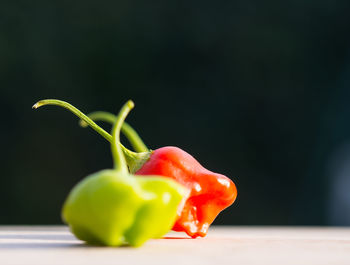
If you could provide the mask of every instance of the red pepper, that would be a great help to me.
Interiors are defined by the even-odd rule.
[[[174,231],[183,231],[193,238],[200,236],[204,238],[210,225],[221,211],[231,205],[235,200],[237,195],[237,191],[234,183],[228,178],[223,175],[212,172],[204,168],[199,162],[186,152],[176,147],[164,147],[152,151],[149,160],[145,162],[141,168],[135,172],[136,175],[162,175],[173,179],[190,189],[190,193],[185,202],[182,211],[178,214],[178,218],[173,228]]]

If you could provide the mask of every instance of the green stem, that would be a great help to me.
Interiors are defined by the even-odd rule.
[[[78,109],[76,108],[72,105],[66,102],[60,100],[52,99],[47,99],[39,101],[35,104],[34,104],[32,108],[35,109],[45,105],[56,105],[64,108],[70,111],[77,116],[82,120],[83,120],[92,128],[103,137],[110,142],[111,142],[112,138],[112,136],[107,132],[99,126],[92,120]]]
[[[123,123],[126,118],[128,114],[134,106],[134,105],[133,101],[129,100],[128,102],[124,104],[120,111],[118,115],[115,123],[112,129],[112,136],[111,149],[113,157],[114,163],[114,167],[116,170],[126,174],[128,173],[128,169],[126,161],[121,147],[120,146],[120,133]]]
[[[128,140],[136,152],[148,152],[149,150],[142,140],[138,134],[128,123],[124,122],[121,129],[122,133],[126,136]],[[113,125],[116,121],[117,120],[117,116],[111,113],[102,111],[97,111],[91,113],[87,115],[90,119],[94,121],[98,121],[98,120],[110,123]],[[84,120],[80,120],[79,124],[83,127],[87,127],[88,125]]]
[[[66,102],[60,100],[52,99],[46,99],[37,102],[32,108],[35,109],[45,105],[56,105],[64,108],[70,111],[77,116],[107,140],[107,141],[112,142],[112,136],[95,123],[95,122],[83,113],[78,109]],[[143,152],[139,153],[133,152],[125,147],[120,143],[120,146],[125,156],[126,160],[131,172],[134,172],[142,166],[145,161],[147,161],[150,156],[151,152]]]

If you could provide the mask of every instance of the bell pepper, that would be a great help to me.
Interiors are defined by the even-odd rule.
[[[184,231],[190,236],[194,238],[199,236],[204,237],[207,233],[209,227],[219,213],[233,203],[237,196],[237,190],[235,184],[228,178],[224,175],[212,172],[206,169],[196,160],[191,155],[177,147],[165,147],[154,150],[147,150],[140,137],[136,134],[127,136],[128,140],[141,141],[144,147],[140,152],[135,154],[126,149],[125,152],[130,170],[137,175],[153,175],[153,174],[165,176],[174,180],[190,189],[190,195],[184,199],[184,207],[182,211],[178,213],[178,216],[173,228],[174,231]],[[98,114],[94,113],[87,116],[95,120],[101,120],[109,122],[113,122],[118,118],[112,114],[104,112],[98,112]]]
[[[102,170],[87,177],[78,183],[72,190],[65,201],[62,211],[63,220],[69,225],[71,230],[78,238],[91,244],[100,244],[110,246],[118,246],[126,244],[133,246],[140,246],[149,239],[161,237],[169,231],[175,222],[182,198],[188,194],[187,189],[173,180],[158,176],[136,177],[129,172],[120,142],[119,136],[122,125],[128,113],[134,105],[132,101],[128,101],[123,107],[113,127],[111,139],[111,147],[114,163],[114,169]],[[56,105],[62,106],[81,116],[79,110],[62,101],[55,101]],[[32,107],[36,108],[53,102],[49,99],[37,103]]]
[[[161,175],[175,180],[179,183],[187,187],[191,191],[189,196],[185,198],[185,204],[174,225],[173,231],[184,231],[190,236],[194,238],[199,236],[204,237],[207,233],[209,227],[220,212],[229,206],[235,201],[237,194],[236,186],[230,179],[223,175],[212,172],[206,169],[188,153],[176,147],[169,146],[150,151],[150,158],[134,173],[137,175]]]

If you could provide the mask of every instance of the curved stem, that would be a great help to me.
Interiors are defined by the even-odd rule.
[[[107,132],[99,126],[92,120],[78,109],[76,108],[72,105],[66,102],[60,100],[52,99],[47,99],[39,101],[35,104],[34,104],[32,108],[35,109],[45,105],[56,105],[64,108],[70,111],[77,116],[82,120],[83,120],[92,128],[103,137],[110,142],[111,142],[112,138],[112,136]]]
[[[138,134],[128,123],[124,122],[122,126],[121,131],[127,138],[130,143],[137,153],[138,152],[148,152],[149,150],[142,140]],[[98,120],[110,123],[113,125],[116,121],[117,120],[117,116],[111,113],[102,111],[97,111],[91,113],[87,115],[90,119],[94,121],[98,121]],[[88,125],[84,120],[80,120],[79,124],[83,127],[87,127]]]
[[[111,149],[113,157],[114,163],[114,168],[118,171],[125,173],[125,174],[128,173],[128,169],[126,161],[121,147],[120,146],[120,133],[123,123],[126,118],[128,114],[134,106],[134,105],[133,101],[129,100],[128,102],[124,104],[120,111],[118,115],[115,123],[112,129],[112,136]]]
[[[107,132],[99,126],[91,119],[83,113],[81,111],[70,104],[66,102],[60,100],[52,99],[46,99],[44,100],[39,101],[35,104],[34,104],[32,108],[35,109],[45,105],[56,105],[64,108],[70,111],[77,116],[82,120],[85,122],[98,133],[106,139],[107,141],[112,142],[112,136]],[[137,153],[133,152],[125,147],[120,143],[121,149],[122,149],[127,160],[130,165],[134,164],[137,159],[142,156],[141,153]]]

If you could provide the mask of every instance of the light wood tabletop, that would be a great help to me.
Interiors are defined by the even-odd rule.
[[[202,265],[209,264],[235,264],[239,265],[260,264],[278,265],[295,264],[339,264],[350,265],[350,228],[293,227],[211,227],[206,238],[190,239],[181,233],[170,232],[166,238],[150,240],[143,246],[139,248],[123,247],[116,248],[88,246],[74,237],[65,226],[0,226],[0,265],[22,265],[26,264],[33,265],[42,265],[57,264],[74,265],[107,264],[136,265],[149,264],[155,265],[180,264]]]

